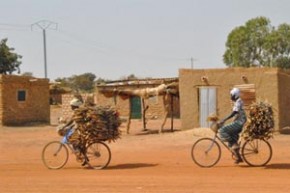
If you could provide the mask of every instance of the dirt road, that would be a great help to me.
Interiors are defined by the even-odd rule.
[[[290,135],[276,135],[271,141],[274,153],[271,162],[265,167],[253,168],[243,164],[235,166],[228,152],[224,149],[221,160],[215,167],[207,169],[200,168],[193,163],[190,156],[190,150],[193,142],[206,132],[194,130],[160,134],[146,135],[123,134],[122,138],[116,142],[109,144],[112,152],[112,161],[106,170],[93,170],[82,168],[72,154],[68,163],[62,170],[50,170],[44,167],[41,160],[41,152],[43,147],[48,141],[61,139],[57,136],[54,126],[34,126],[32,127],[12,127],[0,129],[0,193],[19,193],[23,192],[36,193],[78,193],[82,192],[113,193],[123,192],[130,193],[206,193],[215,192],[248,193],[267,192],[276,193],[290,192]],[[136,122],[132,124],[132,134],[140,129],[140,123]]]

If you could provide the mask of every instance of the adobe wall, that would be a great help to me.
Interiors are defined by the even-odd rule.
[[[283,127],[290,126],[290,85],[290,77],[289,73],[286,73],[282,71],[279,71],[278,82],[279,88],[278,86],[279,105],[278,109],[279,109],[278,115],[280,120],[280,124],[279,126],[281,130]]]
[[[276,127],[275,129],[279,129],[282,123],[279,118],[280,112],[280,106],[278,104],[279,99],[278,96],[278,69],[272,68],[229,68],[225,69],[205,69],[196,70],[188,69],[180,69],[179,73],[180,105],[182,129],[189,129],[199,127],[199,109],[198,88],[204,86],[213,86],[217,88],[217,115],[222,118],[228,115],[231,111],[231,105],[229,92],[234,85],[249,84],[255,84],[256,94],[256,99],[267,100],[273,107],[275,109],[274,116]],[[202,80],[202,77],[206,77],[208,80],[207,82]]]
[[[49,93],[49,88],[48,79],[37,79],[29,77],[22,76],[8,75],[1,75],[0,78],[0,111],[0,115],[1,125],[18,125],[27,124],[33,122],[37,122],[50,123],[50,116]],[[26,95],[26,101],[18,101],[18,91],[25,91]]]
[[[129,113],[130,103],[129,104],[129,99],[123,99],[119,96],[109,97],[107,97],[101,93],[100,94],[97,90],[96,98],[96,102],[97,104],[106,106],[107,105],[112,106],[116,108],[120,114],[120,116],[124,117],[128,117]]]

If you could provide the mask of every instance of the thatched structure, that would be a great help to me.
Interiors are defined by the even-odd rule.
[[[104,85],[98,85],[98,92],[103,95],[107,97],[114,97],[119,96],[124,100],[129,99],[132,97],[137,96],[141,98],[142,106],[142,112],[143,130],[146,130],[146,122],[147,124],[146,115],[146,111],[148,110],[149,106],[145,104],[145,100],[151,97],[158,96],[163,96],[163,104],[165,111],[163,116],[164,120],[161,126],[160,130],[162,133],[169,112],[173,112],[173,106],[172,102],[173,97],[179,97],[179,89],[178,78],[172,78],[170,79],[155,79],[137,80],[117,81],[109,82]],[[131,119],[130,115],[127,122],[127,133],[129,133]],[[171,116],[171,128],[173,131],[173,116]],[[164,101],[168,101],[168,98],[170,102],[169,104]],[[131,113],[131,109],[129,109],[129,116]]]

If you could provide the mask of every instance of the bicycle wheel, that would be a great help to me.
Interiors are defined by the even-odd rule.
[[[266,141],[262,139],[252,139],[254,140],[249,140],[244,143],[242,149],[241,153],[244,160],[249,166],[256,166],[256,167],[265,165],[271,160],[272,156],[272,148],[268,141]]]
[[[68,150],[68,149],[65,145],[58,141],[51,141],[53,142],[49,142],[43,149],[42,154],[42,160],[45,166],[50,169],[59,169],[63,167],[67,162],[69,157]]]
[[[191,155],[194,162],[201,167],[211,167],[217,164],[220,159],[221,155],[221,149],[219,144],[214,140],[210,138],[203,138],[201,139],[200,139],[193,144],[191,151]]]
[[[107,167],[110,162],[111,158],[111,152],[109,148],[105,143],[101,142],[94,142],[87,147],[86,151],[86,155],[88,159],[88,163],[87,163],[90,168],[97,169],[102,169],[106,167]]]

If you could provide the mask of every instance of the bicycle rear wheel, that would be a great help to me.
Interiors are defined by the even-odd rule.
[[[67,162],[69,157],[68,150],[68,149],[65,145],[58,141],[54,141],[50,142],[46,145],[45,146],[42,151],[42,160],[45,166],[50,169],[59,169],[63,167]]]
[[[256,167],[265,165],[271,160],[272,156],[272,148],[268,141],[266,141],[263,139],[252,139],[254,140],[249,140],[244,143],[242,149],[241,153],[244,160],[249,166],[256,166]]]
[[[191,155],[193,160],[198,166],[203,167],[211,167],[217,164],[220,159],[221,155],[221,149],[219,144],[214,140],[210,138],[204,138],[200,139],[193,144],[191,151]]]
[[[86,151],[86,155],[88,159],[88,163],[87,163],[90,168],[97,169],[102,169],[106,167],[107,167],[110,162],[111,158],[111,152],[109,148],[105,143],[101,142],[94,142],[87,147]]]

